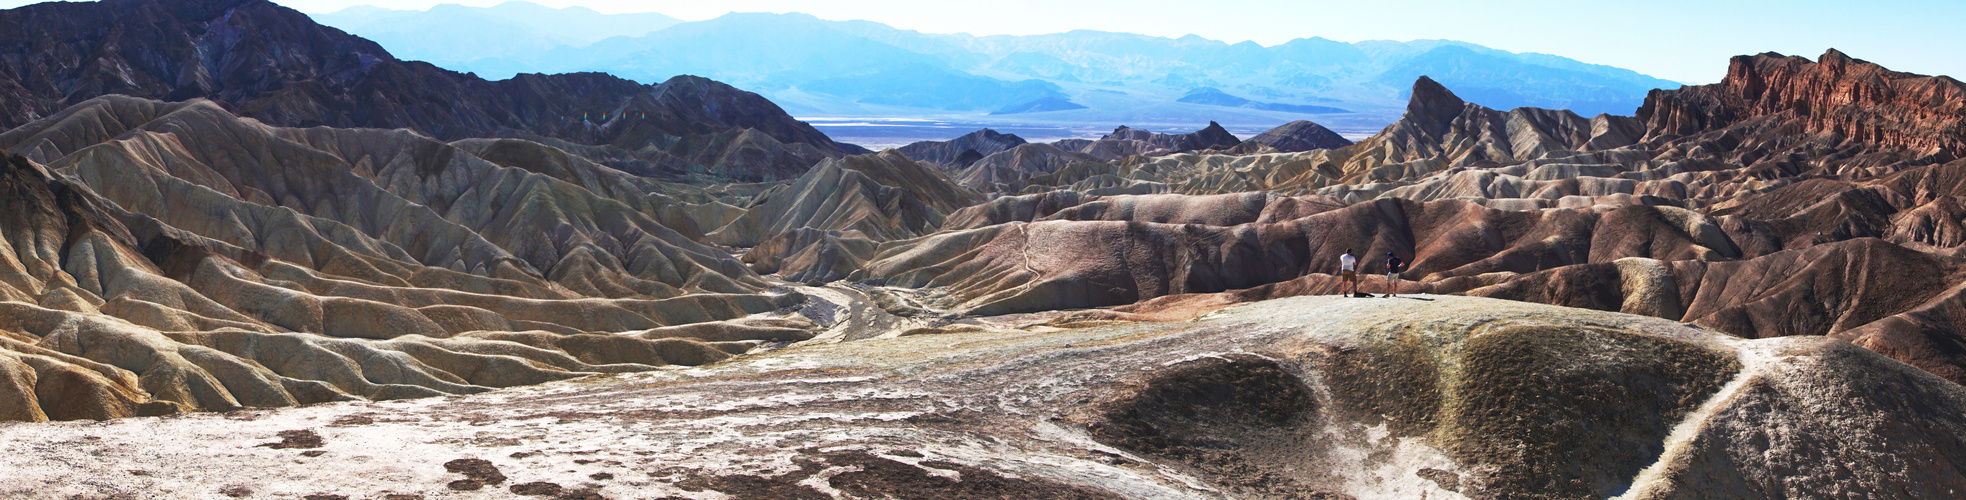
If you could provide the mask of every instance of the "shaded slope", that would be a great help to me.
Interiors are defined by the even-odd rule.
[[[1316,123],[1303,120],[1298,120],[1279,126],[1250,138],[1247,142],[1259,142],[1285,153],[1308,151],[1322,149],[1334,149],[1351,145],[1352,141],[1346,139]]]
[[[0,126],[11,128],[53,114],[89,98],[111,94],[170,100],[211,99],[232,112],[278,126],[409,128],[445,140],[518,133],[560,138],[580,143],[663,148],[693,138],[722,144],[732,139],[709,136],[751,129],[789,146],[803,166],[782,161],[770,167],[793,174],[758,172],[754,176],[788,179],[816,160],[858,150],[837,144],[759,96],[700,78],[680,77],[652,87],[601,74],[527,75],[495,83],[418,62],[399,61],[374,43],[316,24],[303,14],[262,0],[199,0],[195,1],[115,0],[110,2],[44,3],[0,12],[0,41],[11,47],[0,89],[8,104],[0,112]],[[705,166],[734,169],[741,165],[712,162]]]
[[[916,161],[929,163],[957,171],[964,169],[982,158],[1027,143],[1022,138],[1012,134],[1003,134],[987,128],[947,141],[922,141],[910,144],[896,149],[901,153]]]

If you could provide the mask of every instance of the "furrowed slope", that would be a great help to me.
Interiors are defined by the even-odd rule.
[[[663,226],[657,204],[621,189],[601,195],[569,180],[609,178],[620,173],[583,160],[534,167],[553,176],[485,161],[462,148],[403,130],[275,128],[232,116],[210,102],[167,103],[106,96],[8,133],[3,141],[30,155],[53,159],[44,167],[23,156],[6,154],[6,252],[0,256],[0,329],[11,385],[15,420],[76,419],[292,405],[354,398],[381,399],[467,393],[580,376],[718,361],[768,340],[810,337],[803,319],[741,318],[786,307],[800,297],[759,293],[766,285],[739,261]]]

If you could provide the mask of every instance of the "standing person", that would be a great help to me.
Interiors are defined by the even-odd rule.
[[[1386,273],[1388,291],[1386,297],[1396,297],[1398,276],[1406,264],[1392,252],[1388,252],[1386,265],[1387,275]]]
[[[1344,295],[1349,296],[1356,294],[1358,289],[1357,263],[1358,259],[1353,254],[1351,249],[1347,249],[1345,253],[1340,257],[1341,263],[1341,291]],[[1348,283],[1350,286],[1348,292],[1346,286]]]

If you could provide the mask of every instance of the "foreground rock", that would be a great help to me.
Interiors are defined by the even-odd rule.
[[[936,492],[939,498],[1186,498],[1503,497],[1626,498],[1835,496],[1884,491],[1934,499],[1966,487],[1966,389],[1838,340],[1809,336],[1750,341],[1655,318],[1474,298],[1431,296],[1397,299],[1295,298],[1231,307],[1196,321],[924,335],[797,347],[707,367],[579,380],[464,397],[82,423],[0,424],[0,495],[24,498],[119,495],[213,496],[229,490],[288,496],[416,494],[485,499],[515,491],[584,491],[608,497],[881,498]],[[312,430],[320,447],[285,450],[259,444]],[[458,483],[485,489],[446,493]]]

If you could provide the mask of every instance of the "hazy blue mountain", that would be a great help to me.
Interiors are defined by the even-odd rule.
[[[1406,42],[1372,41],[1350,44],[1318,38],[1300,39],[1268,48],[1249,42],[1232,44],[1191,36],[1171,38],[1088,31],[1077,31],[1050,35],[974,37],[950,35],[999,63],[989,68],[1036,78],[1125,85],[1156,84],[1190,89],[1216,87],[1256,96],[1252,101],[1333,102],[1337,101],[1404,102],[1400,94],[1420,75],[1429,75],[1477,103],[1503,109],[1524,106],[1567,108],[1589,115],[1604,112],[1630,114],[1652,88],[1676,88],[1679,84],[1630,71],[1542,54],[1516,54],[1459,42],[1434,40]]]
[[[454,70],[478,72],[487,78],[504,79],[531,66],[510,61],[530,59],[557,47],[584,46],[614,36],[639,36],[678,24],[682,21],[659,13],[605,14],[583,7],[554,8],[521,1],[511,1],[491,7],[471,7],[454,4],[440,4],[427,11],[385,9],[371,6],[357,6],[330,13],[309,15],[317,22],[375,41],[399,58],[428,61]]]
[[[1089,107],[1073,102],[1063,96],[1047,96],[1024,102],[1020,102],[996,109],[989,113],[993,115],[1002,115],[1085,109],[1089,109]]]
[[[1563,68],[1522,63],[1514,57],[1481,52],[1459,45],[1443,45],[1404,60],[1384,70],[1372,80],[1382,86],[1409,85],[1420,76],[1429,76],[1466,100],[1497,109],[1508,109],[1525,106],[1571,110],[1586,116],[1607,113],[1630,115],[1635,107],[1632,93],[1661,87],[1678,88],[1677,84],[1644,80],[1621,80],[1614,76]]]
[[[597,70],[636,80],[656,80],[679,74],[702,75],[765,94],[795,90],[814,93],[858,103],[952,111],[992,111],[1044,99],[1069,100],[1055,84],[1035,79],[1008,80],[977,75],[953,67],[940,58],[912,51],[835,29],[831,23],[803,14],[762,14],[736,13],[701,22],[684,23],[640,37],[615,37],[582,47],[562,47],[540,55],[533,63],[533,70],[555,72]]]
[[[1679,84],[1630,71],[1543,54],[1515,53],[1449,40],[1340,42],[1311,36],[1268,47],[1251,42],[1229,43],[1191,35],[1175,38],[1086,30],[1026,36],[921,33],[866,21],[831,21],[804,14],[737,13],[642,33],[626,33],[587,42],[567,41],[551,16],[501,17],[481,13],[477,17],[453,16],[445,22],[482,24],[500,31],[529,30],[540,35],[468,47],[477,57],[465,63],[450,63],[465,55],[447,54],[431,62],[496,78],[520,72],[600,71],[651,83],[682,73],[709,77],[766,95],[794,113],[810,116],[919,117],[1012,115],[1021,123],[1132,123],[1167,127],[1218,120],[1231,126],[1262,129],[1308,117],[1348,132],[1375,130],[1398,117],[1414,79],[1427,74],[1470,101],[1498,109],[1526,106],[1572,109],[1587,116],[1605,112],[1631,115],[1652,88],[1677,88]],[[369,23],[347,29],[373,38],[393,50],[431,41],[436,35],[368,35],[375,26],[411,26],[403,11],[351,10],[321,18],[331,24],[344,17]],[[486,11],[521,7],[509,3]]]
[[[1211,87],[1201,87],[1191,91],[1175,102],[1231,107],[1236,107],[1309,114],[1349,113],[1351,111],[1340,108],[1312,105],[1265,102],[1256,101],[1232,95]]]

